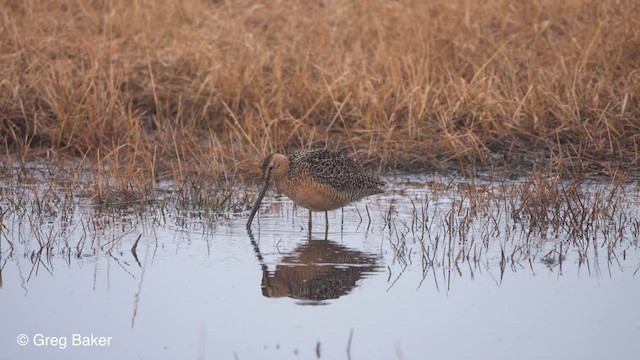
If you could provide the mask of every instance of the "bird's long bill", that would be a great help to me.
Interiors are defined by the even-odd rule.
[[[254,217],[258,211],[262,200],[269,186],[270,182],[268,178],[267,178],[259,194],[253,207],[247,223],[247,228],[250,228],[252,222]]]

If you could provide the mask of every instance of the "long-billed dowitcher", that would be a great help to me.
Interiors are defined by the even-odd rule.
[[[380,187],[386,184],[377,178],[364,173],[361,167],[353,160],[344,156],[340,153],[324,149],[296,151],[288,156],[280,154],[272,154],[267,156],[263,162],[262,169],[264,184],[258,196],[247,223],[247,228],[249,228],[265,194],[271,183],[275,184],[276,188],[287,196],[296,204],[309,210],[309,230],[311,227],[311,211],[325,211],[325,220],[328,222],[327,211],[343,207],[350,203],[371,195],[378,194],[384,192]]]

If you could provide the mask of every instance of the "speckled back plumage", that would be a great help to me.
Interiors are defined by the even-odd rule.
[[[337,152],[324,149],[316,149],[314,150],[303,150],[292,153],[288,156],[289,164],[289,170],[287,176],[289,180],[299,179],[309,176],[319,183],[329,185],[334,188],[336,191],[345,195],[352,201],[357,200],[370,195],[378,194],[384,191],[378,187],[386,184],[377,178],[364,173],[363,169],[353,160]]]

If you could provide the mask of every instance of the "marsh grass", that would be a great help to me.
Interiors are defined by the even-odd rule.
[[[55,258],[62,258],[67,264],[101,254],[109,257],[125,268],[129,266],[126,260],[121,264],[120,260],[126,247],[137,243],[144,233],[146,242],[153,241],[157,228],[168,223],[192,231],[208,231],[246,208],[250,193],[240,192],[231,182],[223,189],[218,182],[209,182],[199,174],[189,175],[178,187],[175,183],[166,181],[157,185],[157,189],[139,186],[134,180],[106,175],[109,171],[95,172],[90,170],[93,165],[70,160],[64,161],[59,160],[55,164],[39,161],[9,163],[0,183],[0,266],[16,256],[28,258],[32,266],[26,281],[43,271],[54,273]]]
[[[391,254],[387,267],[389,274],[389,286],[393,287],[406,271],[422,271],[423,281],[433,277],[437,287],[448,291],[453,280],[459,276],[489,273],[500,283],[509,271],[536,271],[540,263],[561,274],[566,261],[592,276],[612,267],[628,268],[628,261],[636,262],[640,235],[640,199],[637,186],[626,178],[618,178],[606,183],[588,180],[568,180],[538,172],[523,180],[467,180],[460,177],[431,178],[428,182],[403,183],[400,178],[390,179],[389,191],[362,208],[345,210],[343,216],[354,216],[359,213],[360,222],[332,223],[342,231],[358,233],[367,242],[380,243],[381,250]],[[0,185],[0,264],[20,256],[29,260],[32,268],[26,281],[40,272],[54,273],[61,258],[68,264],[97,256],[108,256],[127,271],[137,264],[127,260],[139,241],[147,249],[165,245],[157,234],[163,230],[211,234],[212,239],[239,224],[243,230],[248,205],[253,193],[240,185],[221,188],[199,175],[193,175],[181,188],[165,182],[145,201],[97,202],[90,191],[94,177],[58,173],[52,178],[43,178],[42,173],[50,175],[47,167],[26,169],[28,175],[40,169],[41,174],[28,177],[13,175]],[[304,224],[306,217],[281,208],[274,211],[292,217],[290,227],[298,230],[297,222]],[[16,166],[13,174],[21,174],[24,170]],[[308,230],[299,225],[301,236]],[[279,206],[290,209],[287,201]]]
[[[473,270],[490,261],[497,245],[501,271],[539,260],[558,263],[574,248],[586,262],[603,247],[611,261],[640,234],[640,223],[626,211],[635,207],[626,196],[625,177],[637,177],[640,133],[640,6],[636,1],[540,0],[443,1],[249,1],[225,2],[190,0],[92,1],[85,0],[19,1],[0,1],[0,139],[4,155],[0,159],[0,243],[6,244],[2,255],[22,251],[37,264],[51,268],[51,256],[62,254],[69,258],[99,251],[111,253],[139,236],[139,224],[152,228],[173,218],[180,227],[202,222],[211,227],[245,210],[252,194],[242,187],[258,178],[258,164],[266,153],[324,146],[346,152],[371,169],[425,172],[458,171],[468,179],[430,182],[428,197],[410,198],[409,215],[391,201],[382,216],[397,262],[407,267],[419,258],[425,273],[439,265],[453,269],[465,263]],[[376,213],[366,206],[367,232],[374,231]],[[587,177],[605,178],[610,186],[585,186]],[[95,234],[119,228],[107,242]],[[505,173],[524,180],[514,184],[502,179]],[[479,181],[483,173],[494,182]]]
[[[412,206],[396,207],[392,200],[384,216],[386,236],[394,253],[394,264],[400,269],[395,276],[400,277],[405,268],[421,266],[425,278],[433,276],[437,286],[441,286],[435,273],[442,271],[445,288],[449,289],[452,279],[458,275],[488,272],[496,274],[496,281],[501,282],[507,270],[516,271],[535,268],[534,264],[539,263],[562,272],[563,263],[567,260],[592,275],[601,273],[601,261],[610,272],[612,267],[622,266],[629,252],[638,251],[638,188],[622,177],[607,183],[579,180],[564,180],[535,172],[531,177],[523,181],[468,182],[449,179],[433,181],[428,185],[428,193],[402,190],[397,195],[410,202]]]
[[[314,146],[341,149],[371,167],[411,170],[460,170],[472,175],[479,169],[498,168],[529,172],[540,164],[564,175],[637,170],[640,126],[640,71],[640,6],[636,1],[536,0],[357,2],[327,1],[245,1],[225,2],[192,0],[90,1],[84,0],[22,1],[5,0],[0,4],[0,134],[5,152],[22,162],[48,155],[81,159],[103,174],[93,194],[98,201],[145,199],[158,182],[170,177],[182,181],[194,172],[219,181],[257,175],[257,164],[266,153]]]

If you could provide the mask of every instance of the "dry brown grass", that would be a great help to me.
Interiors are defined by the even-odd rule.
[[[529,168],[542,161],[553,171],[577,173],[622,168],[637,170],[640,138],[640,5],[635,1],[544,0],[324,1],[210,1],[188,0],[93,1],[85,0],[2,0],[0,6],[0,134],[6,152],[23,159],[41,154],[43,149],[56,154],[77,156],[116,177],[128,178],[137,191],[162,177],[187,178],[195,173],[218,179],[230,179],[256,170],[254,166],[265,153],[315,145],[343,149],[370,165],[411,170],[500,166]]]

